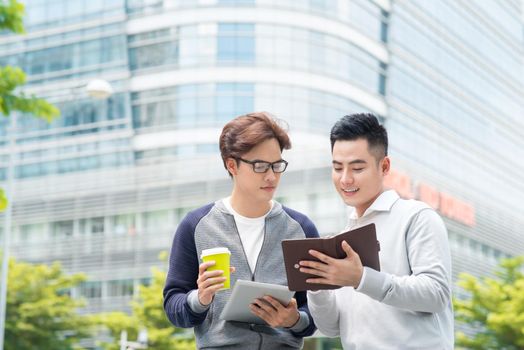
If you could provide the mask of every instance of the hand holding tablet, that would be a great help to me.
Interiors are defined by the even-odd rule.
[[[250,305],[257,299],[262,299],[268,295],[275,299],[283,305],[287,306],[291,300],[295,292],[289,290],[287,286],[244,280],[237,280],[235,284],[231,295],[222,312],[221,317],[224,320],[266,325],[267,323],[262,319],[251,312]]]

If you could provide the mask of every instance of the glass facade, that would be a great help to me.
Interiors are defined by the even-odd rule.
[[[524,168],[514,159],[523,155],[524,139],[520,130],[523,125],[524,103],[522,98],[524,89],[523,43],[522,20],[511,2],[500,3],[493,1],[465,5],[452,1],[394,2],[390,20],[388,45],[391,55],[388,70],[388,100],[389,112],[387,126],[392,137],[391,152],[393,157],[402,161],[405,172],[469,203],[475,210],[476,221],[474,226],[462,225],[447,221],[454,261],[454,277],[463,270],[482,276],[494,268],[499,258],[522,254],[524,250],[524,239],[517,231],[515,225],[522,220],[519,209],[524,188],[516,175]]]
[[[98,25],[79,29],[74,25],[72,30],[51,35],[43,35],[36,31],[27,35],[24,39],[10,40],[0,44],[0,65],[8,64],[20,66],[27,74],[29,84],[42,84],[60,80],[91,76],[105,72],[109,72],[121,69],[126,69],[126,38],[122,21],[114,21],[104,25]],[[28,5],[29,13],[35,8]],[[63,6],[65,2],[58,2]]]
[[[39,263],[60,260],[67,272],[85,271],[89,279],[70,293],[88,299],[84,312],[129,310],[129,301],[151,277],[151,266],[166,267],[157,258],[159,251],[169,251],[175,227],[189,210],[228,195],[232,185],[218,155],[218,138],[222,126],[233,117],[252,111],[267,110],[288,123],[294,148],[283,156],[290,162],[276,199],[310,216],[322,234],[332,234],[345,225],[345,209],[331,185],[328,132],[333,123],[346,113],[374,112],[387,126],[395,176],[392,183],[405,197],[424,198],[423,188],[430,188],[438,199],[434,206],[440,211],[448,227],[455,279],[460,271],[487,275],[500,258],[524,253],[524,238],[519,231],[524,223],[519,209],[524,190],[518,176],[524,169],[518,160],[524,156],[524,50],[522,4],[514,1],[498,2],[330,0],[33,0],[27,3],[26,36],[0,35],[0,64],[18,65],[27,72],[29,91],[49,99],[63,112],[60,118],[49,124],[28,116],[17,115],[14,148],[8,148],[9,118],[0,119],[0,185],[6,187],[8,161],[13,160],[15,186],[11,253],[19,259]],[[115,91],[107,100],[91,100],[82,89],[94,77],[109,80]]]
[[[271,104],[273,113],[284,116],[286,121],[294,127],[307,130],[320,128],[328,133],[330,127],[325,124],[327,118],[334,122],[337,116],[345,113],[349,110],[366,110],[355,101],[311,88],[307,89],[290,85],[255,83],[209,83],[180,85],[175,87],[151,90],[132,94],[133,116],[134,127],[140,132],[149,132],[167,127],[178,129],[188,129],[208,127],[221,127],[234,116],[244,114],[254,110],[262,109]]]
[[[129,45],[130,69],[143,72],[157,70],[223,66],[254,66],[262,68],[269,67],[275,69],[290,69],[324,75],[353,83],[372,93],[384,94],[385,63],[381,61],[349,41],[337,36],[298,27],[269,24],[227,23],[186,25],[137,34],[129,37]]]

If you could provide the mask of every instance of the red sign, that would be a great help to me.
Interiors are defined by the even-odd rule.
[[[475,210],[474,206],[446,193],[440,192],[435,188],[425,183],[419,183],[414,195],[412,182],[411,178],[407,175],[392,169],[384,179],[384,187],[396,190],[399,195],[406,199],[411,199],[416,198],[426,203],[434,209],[439,211],[442,215],[472,227],[475,226]]]

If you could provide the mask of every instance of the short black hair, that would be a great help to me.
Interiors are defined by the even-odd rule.
[[[367,140],[370,152],[374,154],[378,161],[388,155],[388,138],[386,129],[380,124],[378,119],[375,115],[368,113],[360,113],[356,114],[347,115],[338,120],[332,128],[330,133],[331,149],[333,152],[333,148],[336,141],[353,141],[361,138]]]

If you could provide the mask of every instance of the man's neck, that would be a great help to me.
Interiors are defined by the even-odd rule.
[[[368,208],[372,206],[372,205],[377,199],[377,198],[386,190],[382,189],[381,190],[374,198],[369,201],[364,205],[360,206],[359,208],[355,208],[357,216],[357,218],[361,218],[365,213]]]
[[[251,198],[245,198],[234,193],[231,196],[231,205],[234,210],[239,214],[245,217],[250,218],[256,218],[264,216],[270,210],[271,206],[271,202],[267,201],[261,202],[256,202]]]

